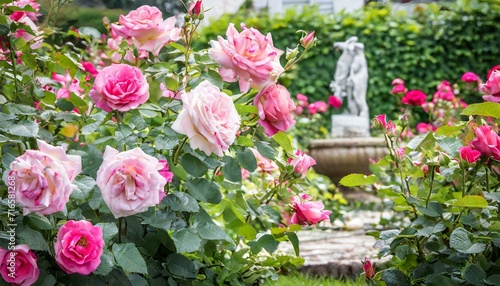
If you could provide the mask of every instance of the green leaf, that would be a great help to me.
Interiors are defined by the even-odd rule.
[[[103,239],[107,245],[118,233],[118,228],[115,223],[97,223],[96,226],[98,226],[102,229],[103,235]]]
[[[455,286],[456,284],[452,282],[453,281],[449,278],[443,275],[439,274],[432,274],[434,275],[429,275],[426,281],[425,285],[430,286]]]
[[[179,140],[177,137],[173,137],[162,134],[161,134],[155,138],[155,149],[158,150],[171,150],[176,146],[179,144]]]
[[[272,137],[283,149],[284,150],[289,153],[293,153],[294,151],[293,146],[292,148],[292,143],[289,137],[283,132],[281,131],[277,133]]]
[[[292,244],[294,249],[295,255],[298,256],[300,255],[299,242],[299,240],[297,234],[293,232],[289,232],[288,231],[287,236],[289,240]]]
[[[462,141],[458,138],[452,137],[448,137],[446,138],[438,139],[437,142],[439,146],[444,151],[449,155],[453,157],[453,156],[457,155],[458,151],[458,148],[462,147]]]
[[[117,264],[122,267],[124,271],[132,273],[138,273],[147,274],[148,270],[144,259],[137,249],[133,243],[127,243],[123,244],[113,244],[112,251],[116,259]]]
[[[185,278],[192,279],[196,278],[196,269],[194,263],[189,259],[180,254],[174,253],[169,255],[166,259],[166,266],[169,272],[176,276]]]
[[[56,106],[63,111],[72,111],[75,107],[68,99],[64,98],[60,98],[56,100]]]
[[[245,224],[243,225],[237,229],[237,234],[240,235],[244,236],[247,240],[252,240],[256,238],[257,230],[256,232],[255,228],[248,224]]]
[[[257,241],[253,241],[249,242],[249,245],[253,254],[258,254],[261,250],[263,248],[268,252],[272,254],[276,251],[279,245],[279,242],[275,240],[273,236],[269,234],[262,235]]]
[[[475,285],[480,286],[485,285],[483,281],[487,277],[486,273],[483,269],[478,266],[474,264],[470,264],[465,268],[464,273],[464,277],[466,281],[473,285]]]
[[[137,130],[143,130],[149,127],[149,126],[146,122],[142,117],[137,115],[133,115],[130,120],[130,124],[133,125],[134,129]]]
[[[385,282],[387,286],[410,286],[410,280],[404,273],[397,269],[388,269],[382,272],[382,280]]]
[[[149,286],[148,282],[141,276],[137,274],[132,274],[128,276],[129,280],[131,284],[131,285],[136,286]]]
[[[257,161],[253,153],[250,149],[246,148],[245,149],[239,150],[238,149],[236,158],[241,166],[250,172],[252,172],[256,170],[257,166]]]
[[[219,73],[214,70],[208,70],[208,72],[202,74],[202,77],[207,80],[215,86],[222,90],[223,86],[223,81]]]
[[[240,136],[236,139],[236,143],[239,145],[247,147],[252,147],[254,146],[254,142],[249,138],[245,136]]]
[[[37,124],[33,121],[27,120],[23,120],[18,122],[18,124],[15,124],[9,127],[9,133],[13,135],[24,137],[36,137],[38,133],[39,129],[38,124]]]
[[[28,224],[36,229],[43,230],[47,230],[54,229],[54,227],[51,223],[47,218],[47,217],[34,213],[30,213],[30,214],[24,217],[29,220]]]
[[[229,242],[232,243],[232,241],[222,228],[213,223],[209,222],[210,223],[202,223],[197,226],[197,231],[200,237],[207,240],[224,240]]]
[[[432,132],[428,132],[430,133],[415,136],[406,146],[408,148],[413,149],[411,150],[416,150],[425,146],[432,144],[434,144],[435,140],[434,136]]]
[[[260,154],[269,159],[274,160],[276,156],[276,150],[270,146],[268,142],[260,141],[258,141],[254,143],[257,150],[258,150]]]
[[[71,194],[71,198],[81,201],[86,201],[89,197],[91,192],[96,185],[96,181],[91,177],[83,175],[79,175],[73,182],[77,187]]]
[[[485,250],[487,244],[481,243],[474,243],[469,239],[470,232],[461,227],[455,229],[452,233],[450,237],[450,247],[456,249],[457,251],[470,254],[479,253]]]
[[[188,153],[184,153],[180,158],[180,161],[185,170],[190,174],[195,177],[200,177],[204,175],[208,170],[208,167],[200,160],[194,156]]]
[[[463,129],[465,125],[461,124],[459,125],[455,125],[449,126],[447,125],[439,127],[435,132],[438,135],[446,136],[450,136]]]
[[[177,252],[185,252],[189,253],[197,251],[201,248],[202,239],[199,236],[193,229],[183,229],[176,231],[172,234],[172,238],[174,242]]]
[[[105,276],[109,274],[113,269],[115,262],[113,255],[109,250],[105,249],[104,249],[103,253],[100,258],[101,258],[101,262],[98,267],[94,272],[94,274]]]
[[[35,115],[37,114],[37,110],[34,107],[26,105],[13,103],[7,103],[4,108],[5,108],[4,111],[6,111],[11,114],[22,115]]]
[[[430,201],[427,207],[422,206],[418,206],[417,209],[424,214],[431,217],[440,217],[443,213],[443,209],[440,203],[438,202]]]
[[[470,104],[463,110],[461,114],[464,115],[477,115],[491,117],[496,118],[500,118],[500,105],[499,103],[489,102],[484,102],[482,103]]]
[[[224,156],[223,160],[224,164],[222,168],[222,172],[225,178],[230,181],[233,182],[241,182],[242,179],[241,166],[239,165],[237,160],[233,158],[228,156]]]
[[[212,203],[217,204],[221,202],[222,196],[219,187],[216,183],[207,180],[203,178],[195,178],[189,180],[185,182],[185,187],[193,197],[199,201]]]
[[[175,220],[175,214],[171,212],[166,213],[161,211],[155,211],[152,216],[146,219],[141,223],[143,224],[147,224],[157,228],[159,228],[167,231],[171,229],[172,222]]]
[[[17,234],[18,238],[19,238],[33,250],[39,250],[49,252],[49,247],[45,239],[40,232],[34,230],[28,227],[24,227],[26,228]]]
[[[71,58],[61,53],[57,53],[55,57],[56,57],[57,61],[57,64],[64,69],[69,69],[72,76],[74,76],[75,71],[77,70],[77,66],[76,65]]]
[[[367,176],[362,174],[351,174],[342,178],[339,183],[344,186],[349,187],[353,187],[365,185],[369,185],[374,184],[377,180],[376,176],[374,175]]]
[[[173,211],[194,212],[198,212],[199,210],[199,206],[197,201],[195,198],[188,194],[183,192],[173,192],[168,195],[164,201],[166,205],[167,206]]]
[[[185,47],[175,42],[170,42],[169,45],[173,47],[183,53],[187,52],[186,51]]]
[[[488,203],[484,197],[476,195],[467,195],[457,200],[457,201],[452,205],[457,207],[478,208],[486,208],[488,207]]]

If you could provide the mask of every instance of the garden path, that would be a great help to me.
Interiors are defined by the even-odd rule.
[[[345,224],[336,221],[331,224],[319,224],[322,229],[316,228],[306,229],[298,232],[300,244],[300,256],[305,259],[304,265],[301,269],[301,272],[308,273],[315,275],[324,275],[336,277],[353,277],[362,272],[362,266],[361,262],[366,256],[375,265],[388,260],[388,258],[379,259],[378,256],[379,249],[376,245],[376,238],[364,234],[380,221],[381,216],[387,217],[392,215],[388,212],[362,211],[355,210],[345,214]],[[283,244],[281,251],[288,253],[293,253],[293,248],[291,244]]]

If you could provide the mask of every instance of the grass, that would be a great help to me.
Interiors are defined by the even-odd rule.
[[[345,281],[342,279],[335,279],[328,277],[311,277],[307,275],[299,273],[292,273],[291,275],[283,276],[285,275],[280,275],[277,281],[266,280],[263,284],[263,286],[299,286],[303,285],[310,286],[357,286],[361,283],[351,280]]]

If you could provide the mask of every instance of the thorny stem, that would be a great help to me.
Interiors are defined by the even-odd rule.
[[[177,165],[178,161],[179,154],[181,149],[182,149],[183,146],[186,142],[188,138],[189,137],[185,137],[181,142],[178,147],[175,151],[173,158],[173,161],[174,165]]]
[[[478,162],[474,171],[474,173],[472,177],[472,179],[469,186],[467,190],[467,192],[468,194],[471,190],[478,171],[482,164],[480,161],[479,164]]]
[[[430,198],[430,197],[432,193],[432,189],[434,180],[435,172],[435,166],[432,166],[431,169],[431,180],[430,184],[429,191],[428,195],[426,199],[426,206],[427,208]]]
[[[17,74],[16,61],[17,61],[14,50],[13,45],[12,39],[13,38],[9,37],[9,47],[11,59],[11,63],[13,68],[14,80],[15,89],[14,92],[14,103],[17,99],[18,95],[18,89]]]

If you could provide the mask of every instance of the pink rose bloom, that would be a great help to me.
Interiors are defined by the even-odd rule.
[[[70,195],[75,188],[72,182],[81,171],[81,156],[67,155],[61,146],[53,147],[41,140],[37,140],[39,150],[28,150],[22,155],[16,158],[10,165],[10,171],[9,176],[15,177],[16,202],[22,206],[25,215],[33,212],[44,215],[50,214],[64,210]]]
[[[318,112],[317,107],[315,103],[310,103],[308,106],[308,112],[312,115],[316,114]]]
[[[407,88],[402,84],[400,84],[393,86],[393,87],[391,91],[392,94],[403,94],[407,92]]]
[[[35,283],[39,277],[40,271],[37,265],[37,258],[35,254],[25,243],[21,245],[16,245],[13,250],[7,250],[0,248],[0,274],[4,280],[6,282],[11,285],[25,286],[29,286]]]
[[[302,114],[304,110],[302,106],[297,106],[295,110],[294,109],[294,113],[297,115],[301,115]]]
[[[259,123],[264,129],[266,135],[271,136],[280,131],[285,131],[295,124],[293,112],[296,108],[294,102],[290,99],[290,94],[284,86],[272,84],[266,87],[258,93],[254,100],[254,105],[258,107],[259,118]]]
[[[113,148],[107,145],[103,158],[102,164],[97,172],[96,182],[101,192],[104,201],[116,218],[129,216],[146,211],[149,207],[158,205],[165,195],[164,188],[168,180],[159,172],[164,170],[166,165],[155,158],[145,153],[139,147],[128,151],[120,152]]]
[[[483,126],[477,127],[475,131],[476,138],[471,141],[470,144],[473,148],[477,150],[483,155],[491,158],[497,161],[500,161],[500,137],[493,131],[491,126]]]
[[[297,94],[296,97],[298,101],[298,105],[302,107],[304,107],[308,106],[308,97],[306,95],[302,94]]]
[[[328,100],[328,104],[332,107],[336,109],[338,109],[342,107],[342,100],[336,96],[335,95],[331,95]]]
[[[182,95],[184,92],[185,91],[180,91],[176,93],[174,91],[170,90],[166,87],[164,83],[160,83],[160,89],[162,92],[162,96],[164,97],[176,99],[176,100],[180,100]]]
[[[253,28],[248,29],[243,24],[241,34],[235,29],[234,24],[230,24],[226,32],[227,40],[219,36],[217,41],[210,41],[211,48],[209,50],[209,54],[211,58],[222,66],[221,72],[225,81],[234,81],[238,79],[241,92],[247,92],[251,86],[255,88],[260,89],[264,86],[275,82],[276,78],[284,71],[279,62],[279,58],[283,52],[273,46],[271,34],[264,36],[257,30]],[[232,75],[228,73],[227,70],[232,70]]]
[[[372,127],[380,129],[384,134],[391,135],[395,135],[396,133],[396,126],[391,120],[387,121],[386,116],[386,114],[382,114],[375,117],[372,122]]]
[[[159,164],[163,164],[165,166],[160,170],[159,171],[160,175],[161,175],[165,178],[166,182],[172,182],[174,175],[170,170],[167,160],[161,159],[159,160]]]
[[[467,83],[476,82],[480,81],[479,80],[479,78],[475,73],[471,72],[466,72],[462,75],[461,80]]]
[[[455,96],[450,87],[449,87],[447,88],[446,88],[439,90],[434,94],[433,99],[434,103],[437,99],[440,99],[448,101],[453,101],[455,98]]]
[[[394,86],[395,85],[403,85],[404,87],[404,83],[405,83],[403,79],[399,78],[397,78],[393,80],[391,84]]]
[[[321,101],[317,101],[309,105],[310,110],[312,104],[315,107],[312,107],[314,110],[316,114],[316,112],[325,113],[327,111],[328,107],[328,106],[325,102]],[[309,113],[313,114],[312,112]]]
[[[253,153],[256,158],[257,162],[257,170],[262,173],[270,173],[274,171],[279,169],[279,168],[275,162],[267,158],[260,154],[261,153],[257,150],[253,148],[249,148]]]
[[[324,206],[322,202],[304,201],[309,199],[309,196],[305,195],[301,197],[296,196],[292,198],[292,204],[294,212],[290,221],[294,224],[307,225],[313,225],[318,223],[321,221],[329,221],[329,216],[332,212],[328,210],[324,210]]]
[[[221,157],[224,151],[227,151],[236,138],[240,125],[240,118],[231,98],[217,87],[207,81],[203,81],[196,87],[190,91],[182,95],[183,107],[177,118],[173,124],[172,129],[180,133],[188,136],[191,148],[202,150],[208,157],[212,152]]]
[[[40,30],[32,20],[28,17],[22,17],[18,22],[23,24],[28,27],[32,30],[34,34],[29,33],[24,29],[21,28],[16,30],[13,35],[17,38],[22,38],[27,42],[30,44],[30,48],[32,49],[36,49],[40,48],[43,42],[43,30]]]
[[[441,90],[446,88],[451,87],[451,85],[449,81],[444,80],[437,86],[437,90]]]
[[[83,67],[86,72],[89,72],[92,77],[96,77],[98,73],[98,72],[95,67],[91,62],[81,61],[81,63]]]
[[[491,74],[486,83],[481,85],[480,87],[481,91],[487,94],[487,95],[482,96],[485,101],[495,102],[500,103],[500,70],[494,70]]]
[[[478,150],[473,149],[469,146],[463,146],[465,147],[461,147],[457,150],[459,150],[460,158],[465,161],[466,161],[470,164],[471,164],[477,161],[479,158],[481,154]]]
[[[132,43],[140,50],[151,52],[156,56],[158,55],[161,48],[168,43],[177,41],[180,37],[181,28],[175,27],[177,17],[173,16],[165,20],[163,20],[161,11],[158,8],[144,5],[134,10],[130,11],[126,16],[120,14],[119,24],[111,24],[111,28],[116,34],[125,38],[130,43]]]
[[[26,6],[31,6],[35,12],[20,11],[16,11],[12,14],[19,12],[23,14],[33,21],[37,21],[38,16],[42,15],[36,12],[38,12],[40,8],[40,4],[35,2],[37,1],[35,0],[17,0],[7,5],[10,6],[15,6],[20,8],[24,8]]]
[[[107,112],[111,112],[113,110],[117,110],[123,112],[133,109],[146,102],[149,98],[149,84],[139,68],[123,64],[114,64],[101,70],[95,79],[94,85],[89,95],[98,107]]]
[[[497,66],[494,66],[488,71],[486,79],[489,79],[491,75],[493,72],[493,71],[497,70],[500,71],[500,65],[495,65]]]
[[[425,93],[420,90],[410,90],[410,91],[406,93],[402,99],[402,103],[408,105],[420,106],[425,103],[427,97]]]
[[[102,230],[99,226],[94,226],[89,222],[84,220],[80,221],[69,220],[59,229],[56,242],[54,245],[55,258],[57,263],[62,270],[69,274],[77,273],[83,275],[87,275],[96,270],[101,262],[100,258],[103,252],[103,248],[105,244],[102,235]]]
[[[316,164],[316,161],[311,157],[300,150],[296,150],[294,158],[288,158],[288,163],[293,166],[294,166],[294,172],[300,174],[302,174],[302,178],[306,176],[307,171],[314,165]]]
[[[422,134],[425,133],[429,132],[434,130],[434,128],[432,124],[431,123],[419,122],[416,127],[417,132]]]

